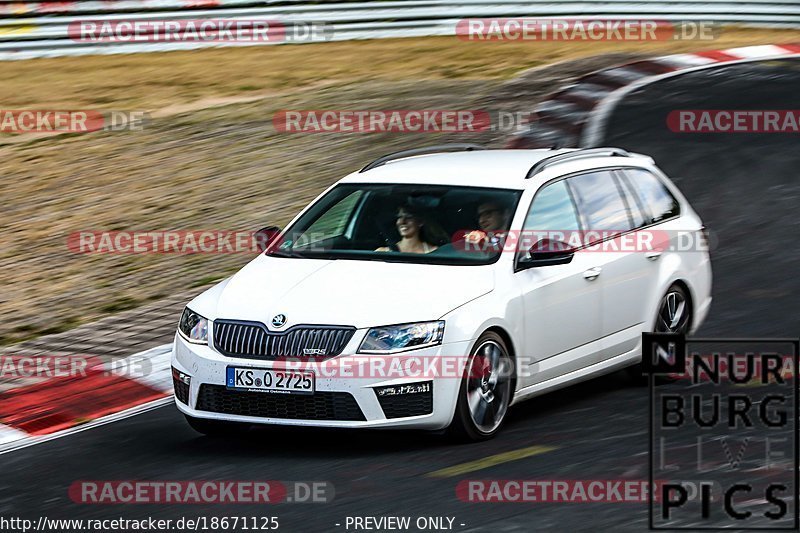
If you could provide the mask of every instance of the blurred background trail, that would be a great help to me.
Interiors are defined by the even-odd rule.
[[[0,216],[0,282],[6,288],[0,295],[0,345],[67,330],[83,323],[207,285],[236,271],[251,257],[246,254],[107,254],[97,255],[75,254],[67,248],[68,235],[78,231],[115,230],[204,230],[253,231],[271,224],[281,225],[328,185],[376,156],[399,149],[456,141],[502,145],[509,131],[492,131],[470,134],[287,134],[276,132],[271,122],[274,112],[285,109],[478,109],[527,113],[543,96],[585,73],[636,58],[699,48],[693,41],[623,42],[466,42],[450,37],[239,48],[205,49],[196,51],[26,60],[4,63],[0,97],[4,109],[82,109],[146,111],[152,116],[141,131],[60,135],[55,137],[0,136],[0,194],[5,204]],[[798,41],[798,30],[729,28],[712,45],[716,47]]]

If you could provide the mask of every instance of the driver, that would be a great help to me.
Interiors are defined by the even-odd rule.
[[[480,229],[487,233],[506,232],[510,224],[511,214],[510,209],[495,202],[491,201],[480,204],[477,210],[478,221]]]
[[[510,224],[512,212],[509,208],[495,201],[488,201],[479,205],[477,211],[478,224],[480,229],[469,232],[465,236],[466,242],[473,246],[477,246],[479,250],[489,251],[489,248],[497,248],[502,245],[507,233]]]

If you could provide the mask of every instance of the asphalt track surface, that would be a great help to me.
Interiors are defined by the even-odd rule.
[[[254,431],[242,438],[218,439],[199,436],[188,427],[174,407],[167,406],[118,422],[0,456],[0,514],[7,516],[63,518],[169,518],[205,516],[279,516],[282,531],[344,531],[347,516],[452,516],[456,531],[646,531],[648,506],[638,503],[465,503],[456,498],[456,484],[463,479],[648,479],[648,388],[634,385],[619,372],[532,400],[514,408],[503,432],[490,442],[457,446],[437,435],[413,432],[360,432],[272,428]],[[687,75],[643,90],[631,96],[613,115],[608,143],[651,154],[683,190],[715,235],[716,247],[712,255],[715,277],[715,303],[700,336],[797,336],[799,329],[794,298],[798,294],[797,207],[800,203],[800,142],[797,135],[691,135],[670,133],[665,124],[666,113],[674,109],[797,109],[800,64],[785,60],[752,66],[733,66]],[[325,480],[335,485],[335,500],[322,504],[283,503],[274,505],[92,505],[72,503],[67,488],[77,480],[133,480]],[[550,451],[495,464],[481,463],[478,470],[437,477],[427,476],[438,470],[533,446],[551,447]]]

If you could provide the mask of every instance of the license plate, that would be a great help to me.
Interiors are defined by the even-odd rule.
[[[226,388],[261,392],[291,394],[313,394],[315,389],[315,376],[313,372],[272,369],[260,369],[236,367],[227,367],[226,374]]]

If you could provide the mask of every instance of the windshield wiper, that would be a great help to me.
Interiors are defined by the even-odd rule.
[[[277,250],[270,253],[269,255],[278,257],[291,258],[316,259],[333,260],[342,258],[347,259],[347,256],[335,255],[328,252],[319,252],[321,251],[314,252],[302,253],[291,250]]]
[[[286,250],[273,250],[266,255],[271,256],[289,258],[305,258],[306,256],[297,252]]]

